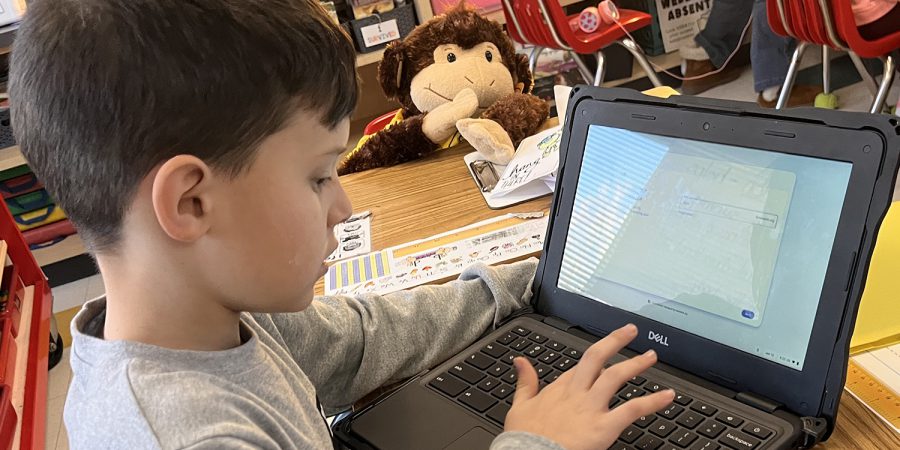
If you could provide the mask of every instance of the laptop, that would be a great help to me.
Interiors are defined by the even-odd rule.
[[[455,356],[335,425],[336,436],[351,448],[408,449],[488,449],[510,409],[516,381],[511,359],[522,354],[532,361],[544,386],[573,367],[589,345],[627,323],[636,323],[641,333],[614,362],[654,348],[660,363],[621,387],[610,406],[665,388],[675,388],[676,400],[660,413],[643,417],[622,433],[612,449],[771,449],[808,448],[827,438],[834,428],[847,367],[849,342],[879,225],[889,206],[900,159],[900,128],[895,117],[814,109],[768,111],[749,104],[679,96],[661,99],[622,89],[579,87],[572,90],[561,147],[560,170],[543,252],[533,286],[533,305]]]

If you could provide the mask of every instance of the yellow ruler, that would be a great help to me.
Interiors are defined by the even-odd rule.
[[[892,426],[896,431],[900,432],[900,394],[887,387],[851,359],[849,363],[845,387],[852,394]]]

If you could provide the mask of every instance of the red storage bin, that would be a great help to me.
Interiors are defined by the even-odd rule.
[[[33,192],[43,188],[43,184],[38,180],[35,174],[31,173],[0,182],[0,192],[5,200],[17,196]]]
[[[15,338],[12,333],[12,324],[10,319],[0,319],[0,384],[12,387],[15,370],[15,365],[17,354]]]
[[[16,412],[11,401],[11,387],[4,385],[0,385],[0,436],[10,436],[14,434],[18,420]],[[12,440],[8,442],[0,442],[0,447],[4,450],[10,450],[12,447]]]
[[[47,280],[30,251],[22,234],[18,229],[5,203],[0,201],[0,239],[6,241],[8,248],[7,253],[18,272],[22,287],[34,286],[34,294],[31,304],[21,303],[23,311],[30,306],[31,314],[29,318],[28,339],[29,343],[27,348],[15,348],[15,359],[26,364],[24,382],[24,403],[21,414],[11,428],[4,418],[9,416],[7,405],[0,397],[0,449],[8,448],[12,445],[17,425],[21,429],[19,445],[23,449],[43,449],[45,444],[49,344],[50,340],[50,325],[52,310],[52,295]],[[4,323],[0,336],[8,336],[12,339],[12,322],[7,319]],[[19,330],[23,331],[26,317],[21,317]],[[17,293],[23,289],[16,288]]]

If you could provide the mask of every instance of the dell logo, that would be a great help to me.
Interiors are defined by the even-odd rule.
[[[648,339],[652,341],[654,341],[664,346],[668,347],[667,337],[661,334],[659,334],[653,331],[649,331]]]

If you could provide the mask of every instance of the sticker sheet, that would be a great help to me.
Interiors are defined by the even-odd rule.
[[[344,222],[336,226],[334,230],[338,243],[338,247],[326,261],[331,262],[349,258],[354,256],[366,254],[371,252],[371,214],[368,210],[354,215]]]
[[[432,237],[340,262],[330,267],[325,279],[325,295],[335,295],[369,293],[384,294],[452,277],[461,273],[465,267],[478,262],[492,264],[510,260],[537,252],[542,249],[548,218],[542,215],[537,218],[519,215],[506,215]]]

